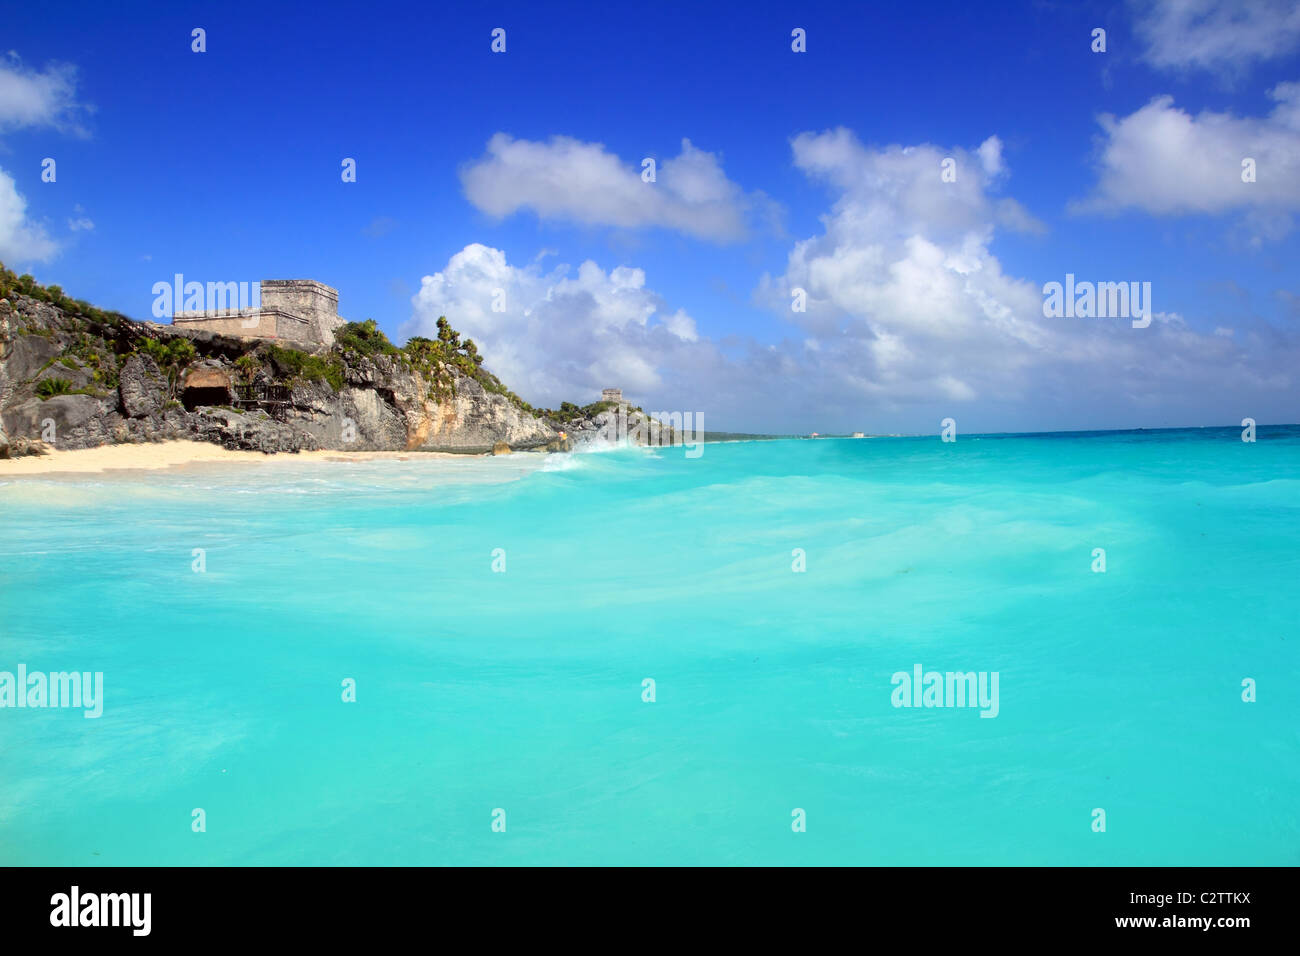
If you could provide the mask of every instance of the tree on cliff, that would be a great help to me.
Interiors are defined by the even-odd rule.
[[[484,360],[478,351],[476,346],[472,339],[466,339],[463,346],[465,352],[469,359],[473,362],[475,366],[481,366]]]
[[[181,374],[196,358],[196,350],[191,342],[182,338],[172,338],[165,344],[155,339],[146,338],[140,341],[139,351],[151,357],[162,371],[166,374],[168,383],[168,400],[174,399],[178,382]]]
[[[459,334],[454,328],[452,328],[445,316],[437,319],[437,328],[438,340],[448,345],[454,351],[460,349]]]

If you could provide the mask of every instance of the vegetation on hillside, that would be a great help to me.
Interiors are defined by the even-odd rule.
[[[90,371],[95,385],[103,389],[112,390],[118,386],[119,368],[117,357],[113,349],[106,347],[101,341],[84,332],[78,332],[59,361],[68,368],[83,367]]]
[[[55,377],[50,377],[38,382],[35,389],[37,395],[44,400],[60,395],[69,394],[72,390],[72,383],[67,379]]]
[[[559,409],[548,409],[544,408],[534,409],[534,413],[548,420],[552,425],[562,428],[574,422],[584,419],[589,419],[600,413],[617,407],[618,403],[611,401],[600,401],[584,406],[580,406],[566,401],[561,403]]]
[[[337,393],[345,384],[345,368],[337,354],[332,353],[325,357],[268,342],[261,342],[251,354],[254,361],[262,359],[268,362],[273,372],[272,378],[278,384],[283,384],[293,387],[304,381],[326,382]]]
[[[152,358],[162,372],[166,375],[168,383],[168,399],[174,399],[177,385],[184,370],[197,359],[196,349],[188,340],[181,338],[174,338],[166,342],[145,338],[139,344],[139,352]]]
[[[483,366],[484,361],[472,339],[461,340],[460,333],[453,328],[445,317],[437,319],[437,339],[414,335],[401,347],[394,345],[372,319],[344,324],[335,333],[335,347],[346,357],[349,353],[369,357],[387,354],[407,368],[418,372],[430,382],[430,399],[445,400],[453,396],[456,373],[476,381],[488,392],[502,395],[523,410],[532,412],[532,407],[507,388],[497,377]]]
[[[6,298],[15,292],[56,306],[68,313],[86,318],[99,323],[112,326],[131,321],[119,312],[101,310],[84,301],[67,297],[58,285],[41,286],[30,274],[17,275],[0,263],[0,298]]]

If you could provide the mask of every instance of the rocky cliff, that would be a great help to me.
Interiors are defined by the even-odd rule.
[[[535,413],[483,369],[472,342],[462,345],[452,331],[446,341],[417,340],[398,350],[368,323],[381,346],[369,351],[364,336],[313,354],[262,342],[127,319],[65,298],[52,287],[31,296],[11,287],[0,303],[0,455],[40,451],[41,441],[58,448],[85,448],[107,443],[189,439],[269,452],[307,449],[489,451],[503,442],[514,450],[563,450],[571,446],[555,422]]]

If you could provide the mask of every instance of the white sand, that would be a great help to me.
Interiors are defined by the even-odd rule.
[[[391,451],[341,451],[333,450],[270,454],[254,451],[230,450],[208,442],[178,440],[156,443],[109,445],[83,450],[56,450],[44,455],[0,460],[0,478],[62,474],[100,473],[112,470],[156,470],[211,463],[263,463],[320,461],[345,462],[384,459],[402,460],[467,457],[450,453]]]

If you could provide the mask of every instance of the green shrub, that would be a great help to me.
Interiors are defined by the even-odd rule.
[[[77,333],[59,360],[65,366],[71,368],[79,367],[74,359],[80,360],[81,365],[90,369],[95,382],[108,388],[116,388],[119,380],[118,367],[114,353],[105,341],[84,333]]]
[[[68,379],[52,377],[44,379],[37,383],[35,390],[37,395],[44,400],[57,396],[71,393],[73,389],[72,384]]]
[[[344,369],[342,364],[334,355],[327,359],[294,349],[268,344],[265,348],[265,355],[272,365],[278,378],[286,379],[290,386],[301,380],[326,382],[337,392],[344,386]]]
[[[600,413],[617,407],[618,402],[601,400],[582,407],[570,402],[562,402],[559,410],[543,409],[533,409],[525,403],[517,402],[520,406],[544,418],[556,425],[564,425],[580,419],[590,419]]]
[[[486,391],[504,396],[517,407],[529,412],[533,411],[532,407],[509,389],[493,374],[483,367],[484,361],[472,339],[461,341],[460,336],[444,316],[437,319],[437,340],[432,340],[422,336],[412,336],[400,351],[404,363],[433,382],[429,397],[440,400],[455,394],[456,373],[478,382]]]
[[[397,355],[401,352],[378,327],[374,319],[367,319],[362,322],[348,322],[335,331],[335,344],[340,350],[354,351],[363,356],[373,356],[377,354]]]
[[[234,365],[238,374],[242,384],[251,384],[256,374],[260,369],[261,365],[253,353],[246,353],[235,360]]]
[[[162,371],[166,374],[168,383],[168,398],[174,397],[177,384],[181,374],[197,357],[196,350],[191,342],[183,338],[173,338],[164,343],[158,339],[144,338],[139,341],[137,348],[139,352],[152,358]]]

